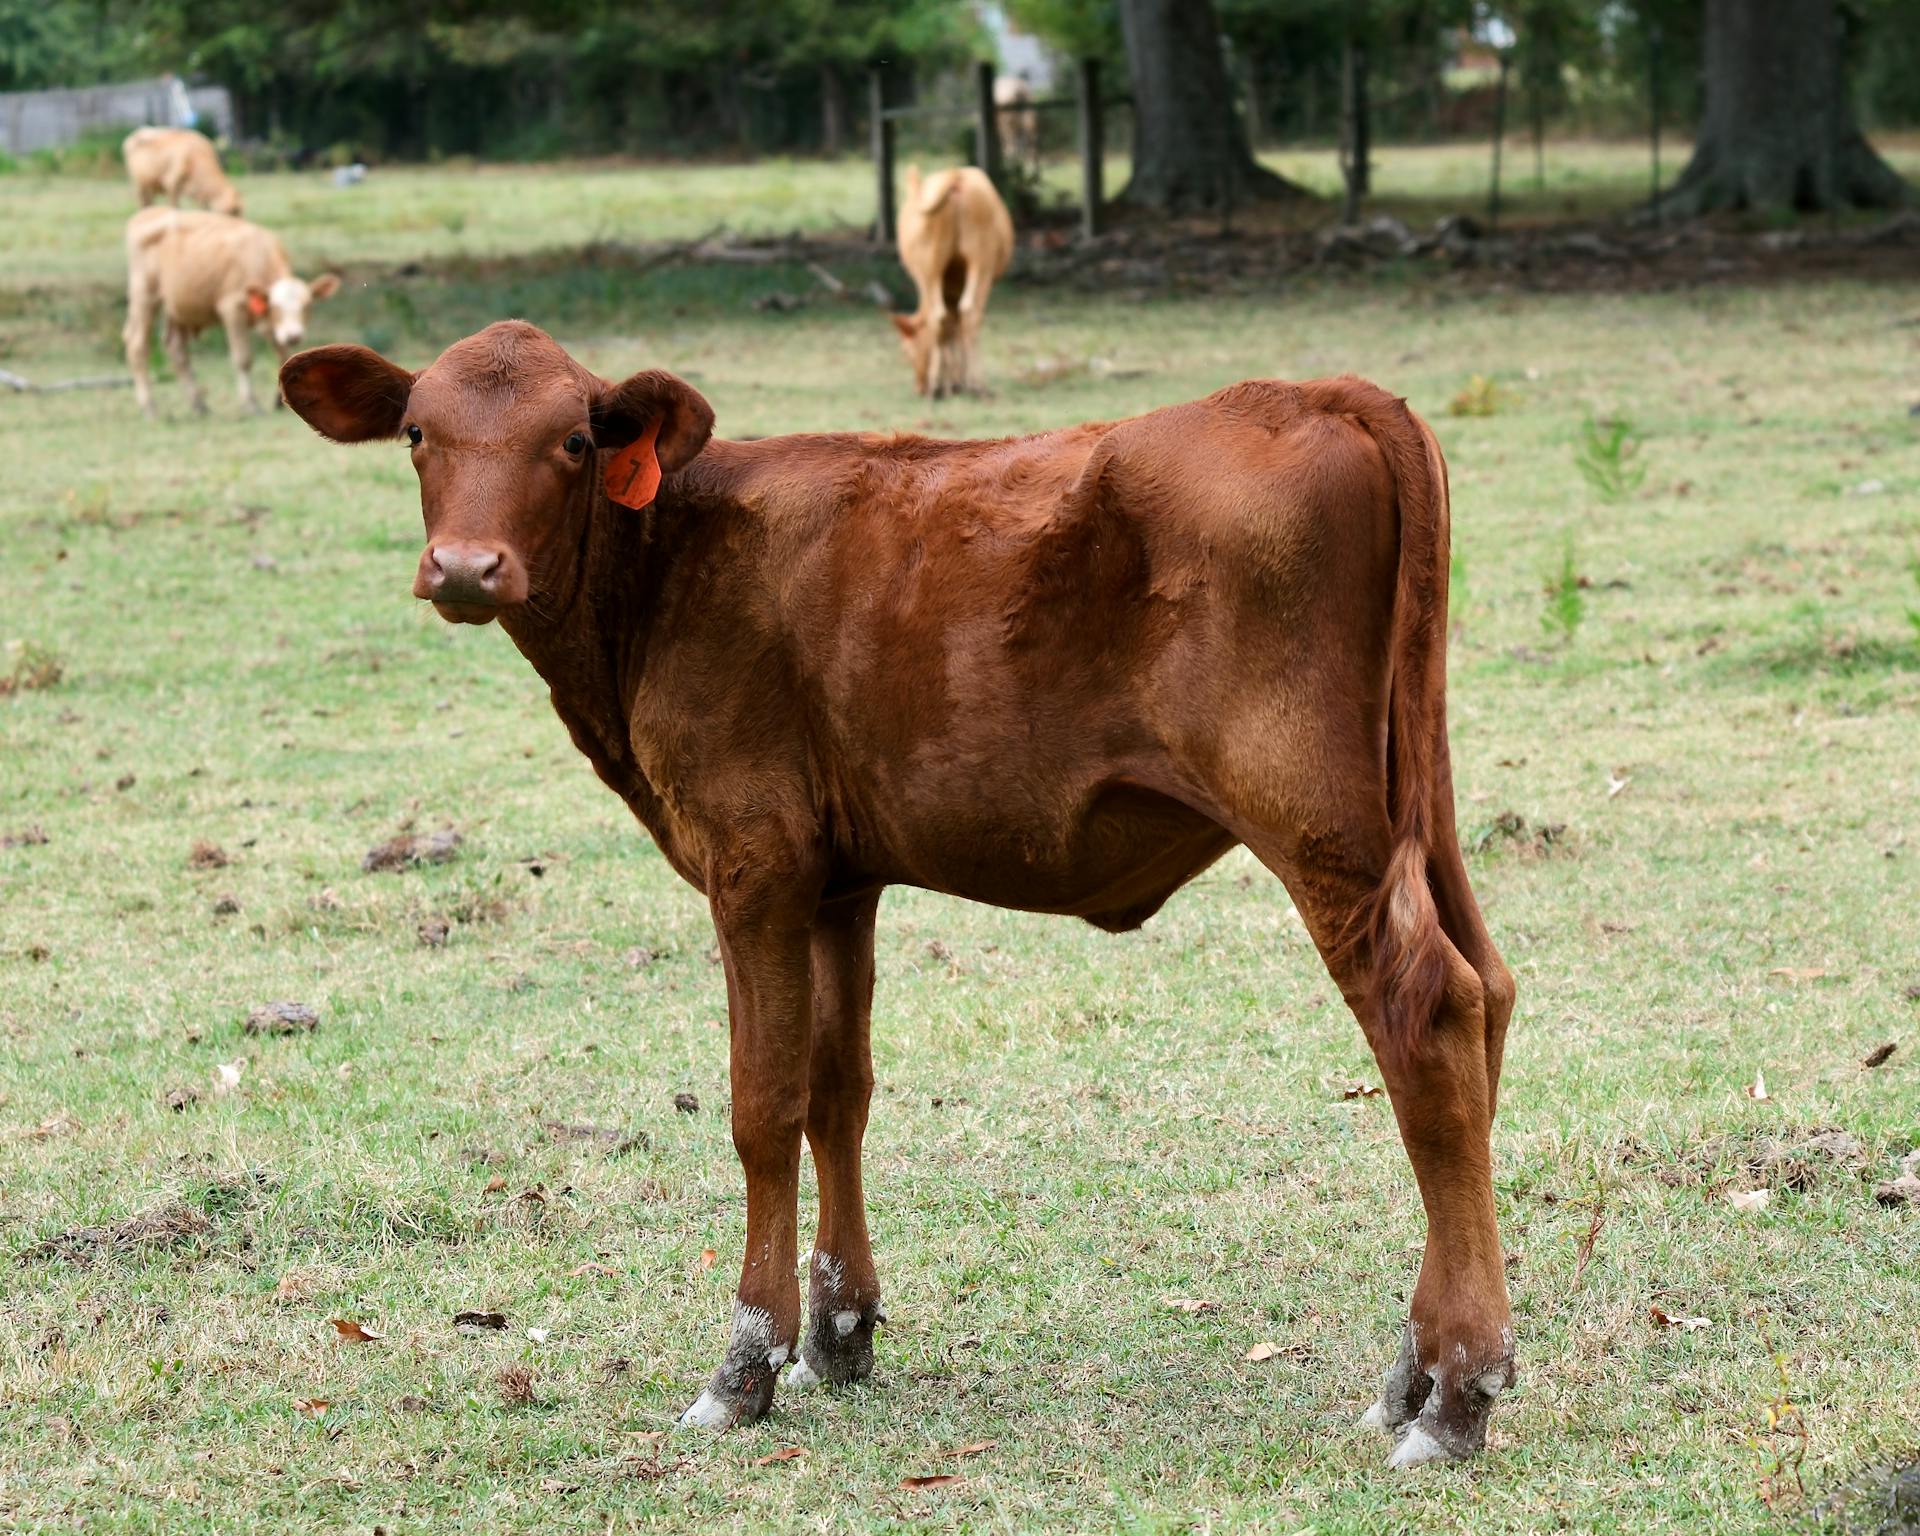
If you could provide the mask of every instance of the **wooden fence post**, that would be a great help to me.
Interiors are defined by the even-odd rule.
[[[1003,183],[1004,175],[997,109],[994,97],[995,67],[990,61],[982,61],[976,65],[976,95],[975,162],[998,188]]]
[[[1344,53],[1341,145],[1344,156],[1345,198],[1342,221],[1349,225],[1358,224],[1362,196],[1369,190],[1370,122],[1367,83],[1367,61],[1365,47],[1349,38]]]
[[[893,125],[886,116],[884,74],[878,66],[869,72],[870,139],[877,180],[875,242],[884,246],[893,241],[895,225]]]
[[[1085,58],[1078,61],[1078,122],[1082,167],[1082,202],[1081,231],[1083,238],[1092,239],[1100,234],[1103,208],[1104,128],[1097,59]]]
[[[1500,208],[1502,144],[1504,139],[1511,49],[1502,49],[1499,53],[1499,69],[1494,114],[1491,178],[1489,201],[1489,229],[1498,231]]]
[[[1661,35],[1659,26],[1655,24],[1649,27],[1647,35],[1647,50],[1649,77],[1651,176],[1649,204],[1656,226],[1662,225],[1660,146],[1662,103]]]

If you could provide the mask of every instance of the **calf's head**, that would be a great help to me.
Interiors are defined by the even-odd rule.
[[[253,286],[247,290],[248,312],[257,328],[269,334],[277,346],[284,349],[297,346],[304,337],[310,304],[329,298],[338,291],[340,280],[335,274],[325,273],[308,282],[292,275],[281,277],[267,287]]]
[[[243,217],[243,207],[240,194],[230,182],[214,191],[208,206],[211,211],[236,217]]]
[[[457,343],[425,370],[410,373],[365,347],[338,344],[297,354],[281,369],[281,390],[290,407],[321,435],[339,442],[403,439],[419,479],[426,539],[412,590],[451,622],[485,623],[517,608],[549,612],[574,579],[587,521],[603,508],[613,516],[651,503],[663,472],[679,470],[702,450],[711,434],[714,413],[702,396],[672,374],[650,369],[613,384],[581,367],[545,333],[523,322],[509,320]]]

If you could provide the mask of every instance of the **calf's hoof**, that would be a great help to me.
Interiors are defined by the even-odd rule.
[[[830,1308],[817,1305],[812,1308],[807,1332],[786,1382],[791,1389],[819,1385],[846,1386],[868,1379],[874,1366],[874,1329],[886,1320],[885,1308],[877,1298],[857,1307]]]
[[[1510,1334],[1502,1330],[1500,1349],[1491,1362],[1477,1359],[1463,1344],[1445,1348],[1424,1364],[1416,1327],[1409,1323],[1399,1353],[1384,1377],[1379,1398],[1362,1417],[1361,1424],[1394,1437],[1395,1444],[1386,1461],[1390,1468],[1405,1469],[1430,1461],[1468,1459],[1484,1447],[1488,1420],[1496,1398],[1516,1380]]]
[[[774,1325],[767,1311],[735,1302],[731,1340],[724,1358],[698,1399],[684,1412],[678,1422],[680,1427],[721,1432],[758,1421],[770,1410],[774,1397],[777,1374],[791,1356],[790,1346],[774,1342]]]

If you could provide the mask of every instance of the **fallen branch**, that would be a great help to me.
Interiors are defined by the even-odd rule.
[[[38,393],[47,394],[81,390],[126,387],[132,383],[129,375],[91,376],[48,384],[36,384],[22,376],[0,368],[0,385],[19,393]]]

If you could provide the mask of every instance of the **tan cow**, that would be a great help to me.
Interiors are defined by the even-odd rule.
[[[339,278],[328,272],[309,283],[295,275],[279,239],[257,225],[223,215],[153,207],[134,215],[127,225],[128,313],[123,339],[140,409],[151,417],[155,412],[148,372],[149,345],[155,312],[165,314],[165,346],[197,413],[206,413],[205,397],[190,368],[190,341],[216,322],[225,327],[242,405],[251,411],[259,409],[249,376],[251,357],[250,333],[256,329],[270,338],[282,363],[303,340],[309,303],[330,297],[339,287]]]
[[[900,258],[920,292],[917,312],[892,317],[913,370],[917,392],[935,396],[980,389],[977,361],[978,336],[993,282],[1006,270],[1013,247],[1013,227],[1008,211],[986,174],[970,166],[937,172],[923,181],[917,165],[906,172],[906,196],[896,223]]]
[[[215,146],[202,134],[187,128],[141,127],[129,134],[122,144],[123,159],[139,202],[144,209],[161,196],[176,208],[184,195],[213,212],[239,217],[242,213],[241,197],[222,169]]]

